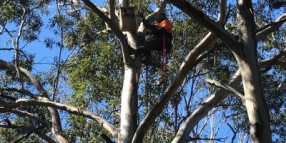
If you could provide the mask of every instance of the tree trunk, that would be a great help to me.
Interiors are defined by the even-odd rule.
[[[250,132],[253,143],[267,143],[271,142],[271,133],[269,125],[269,115],[265,100],[263,95],[257,59],[257,52],[256,47],[257,49],[256,32],[255,34],[256,27],[254,21],[253,11],[252,6],[252,2],[248,0],[239,0],[237,4],[238,8],[237,19],[237,26],[239,33],[240,39],[243,45],[234,53],[240,68],[244,91],[246,102],[245,100],[245,105],[247,109],[248,116],[250,124]]]
[[[131,142],[133,136],[136,130],[137,126],[137,103],[138,95],[137,97],[138,83],[138,78],[140,70],[140,68],[136,67],[130,67],[126,66],[125,71],[123,88],[121,98],[121,121],[120,128],[119,143],[127,143]]]
[[[123,87],[121,95],[121,117],[120,132],[118,142],[121,143],[130,143],[137,128],[137,124],[138,104],[138,87],[141,64],[141,57],[139,56],[135,56],[135,59],[124,63],[125,67],[124,80]],[[126,34],[128,42],[129,45],[125,45],[121,44],[121,46],[126,46],[128,47],[123,47],[129,49],[129,46],[134,49],[137,49],[138,45],[138,37],[135,29],[131,29],[127,31],[124,31],[124,34]],[[120,0],[119,3],[121,7],[128,7],[129,5],[129,0]],[[125,53],[122,55],[129,56],[129,53]]]

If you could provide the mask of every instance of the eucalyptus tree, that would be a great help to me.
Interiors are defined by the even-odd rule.
[[[217,123],[227,125],[233,133],[231,141],[235,142],[237,132],[245,132],[250,134],[252,142],[272,142],[272,132],[280,138],[285,138],[285,126],[278,124],[284,122],[285,113],[274,113],[285,108],[285,57],[285,26],[286,16],[284,3],[268,1],[260,1],[254,2],[247,0],[229,1],[225,0],[207,1],[166,0],[160,1],[148,1],[110,0],[99,3],[88,0],[24,1],[3,1],[1,3],[1,35],[12,39],[10,44],[0,50],[10,50],[14,51],[13,61],[0,60],[1,78],[1,114],[3,118],[1,126],[10,130],[0,130],[2,139],[8,141],[39,141],[44,140],[48,142],[118,142],[122,143],[159,142],[187,142],[197,140],[221,141],[227,139],[216,134],[220,127],[215,131],[214,122],[209,123],[212,128],[209,138],[202,137],[208,120],[214,121],[213,117],[208,116],[215,115],[216,109],[225,109],[216,116],[222,116],[223,122]],[[144,18],[151,23],[162,10],[168,14],[174,25],[174,44],[167,69],[168,78],[162,87],[156,86],[155,81],[159,78],[157,73],[158,69],[154,66],[145,69],[141,55],[130,56],[131,51],[136,50],[144,45],[144,39],[149,37],[139,15],[148,15]],[[51,72],[43,75],[32,70],[34,62],[33,55],[29,55],[23,50],[27,44],[37,40],[46,14],[53,11],[45,10],[50,6],[56,6],[56,13],[48,24],[49,29],[53,31],[54,36],[44,39],[46,47],[61,48],[60,53]],[[61,60],[61,52],[64,48],[72,54],[67,60]],[[234,115],[225,115],[229,113],[238,113],[242,117],[248,117],[249,125],[245,125],[246,118],[238,118]],[[153,60],[160,61],[160,54],[156,53]],[[65,84],[69,85],[67,91],[60,88]],[[71,114],[58,113],[58,110],[66,111]],[[233,119],[233,124],[228,123],[229,119]],[[262,88],[263,84],[270,89]],[[231,98],[227,95],[236,95]],[[13,134],[12,130],[18,131]]]

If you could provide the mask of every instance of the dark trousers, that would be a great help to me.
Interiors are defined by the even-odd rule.
[[[172,47],[172,39],[173,39],[172,35],[167,33],[168,34],[163,35],[159,34],[161,35],[153,35],[149,38],[151,39],[146,40],[145,44],[144,45],[144,54],[148,56],[149,54],[150,56],[151,51],[157,51],[162,52],[163,44],[163,38],[165,35],[165,43],[166,53],[169,53]]]

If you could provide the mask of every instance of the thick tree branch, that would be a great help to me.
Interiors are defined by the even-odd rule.
[[[116,17],[115,12],[115,0],[109,0],[109,17],[111,20],[115,20]]]
[[[58,111],[55,109],[48,107],[48,109],[51,115],[52,129],[51,127],[52,132],[56,137],[57,140],[62,143],[66,143],[68,142],[62,134],[62,130],[61,123]],[[30,80],[30,81],[35,87],[41,96],[41,97],[36,96],[39,98],[45,101],[49,101],[48,95],[47,93],[36,78],[28,71],[26,69],[19,67],[20,72],[27,78]],[[16,71],[15,67],[7,62],[3,60],[0,59],[0,69],[7,69],[11,70]],[[2,100],[1,102],[3,102]]]
[[[36,100],[30,99],[32,100],[26,99],[19,99],[13,104],[7,105],[5,106],[6,110],[23,106],[28,106],[35,105],[49,107],[58,109],[63,110],[69,113],[86,117],[94,120],[103,125],[104,128],[108,131],[115,137],[116,137],[118,133],[118,129],[116,128],[105,119],[102,118],[89,111],[85,111],[81,110],[78,108],[67,105],[61,103],[51,102],[53,101]]]
[[[212,94],[208,99],[206,99],[204,103],[200,106],[189,116],[185,122],[180,128],[176,136],[172,142],[173,143],[183,142],[184,140],[188,139],[188,136],[190,132],[197,123],[212,109],[217,106],[220,102],[226,98],[229,93],[229,92],[223,89],[219,89],[216,93]],[[238,70],[236,73],[231,79],[229,83],[229,86],[233,86],[233,87],[237,85],[241,82],[240,72]]]
[[[210,45],[215,38],[210,32],[195,48],[191,51],[183,62],[174,80],[168,87],[162,96],[162,98],[146,116],[141,122],[138,127],[132,141],[134,143],[138,143],[142,142],[144,136],[147,131],[152,124],[162,111],[172,96],[180,86],[182,84],[185,77],[188,74],[189,70],[199,61],[193,60],[198,58],[201,54],[207,50],[208,45]]]
[[[241,46],[241,45],[238,41],[234,39],[234,37],[221,26],[216,22],[211,19],[202,12],[198,10],[185,0],[168,0],[168,1],[177,7],[189,16],[191,17],[201,24],[206,28],[212,32],[220,39],[230,48],[237,48]]]

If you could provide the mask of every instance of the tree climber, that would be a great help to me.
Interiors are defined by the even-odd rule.
[[[169,53],[170,53],[172,46],[172,38],[173,40],[172,31],[172,24],[167,18],[165,13],[163,12],[159,14],[156,19],[156,24],[153,25],[144,19],[143,18],[143,23],[146,27],[148,30],[147,35],[151,35],[150,39],[146,40],[146,41],[142,50],[143,52],[143,63],[148,64],[150,64],[152,59],[151,56],[151,51],[162,51],[162,75],[160,80],[158,84],[160,85],[164,80],[165,59],[165,55]]]
[[[144,19],[143,18],[143,23],[144,25],[147,29],[148,30],[147,35],[151,35],[150,39],[146,40],[145,44],[144,45],[143,56],[150,56],[150,54],[151,50],[158,51],[162,51],[163,48],[165,48],[165,51],[163,52],[169,53],[172,47],[172,38],[173,40],[172,31],[172,24],[167,18],[165,13],[163,12],[162,12],[157,16],[156,20],[156,24],[151,24],[147,21]],[[163,47],[164,45],[165,43],[165,47]]]

